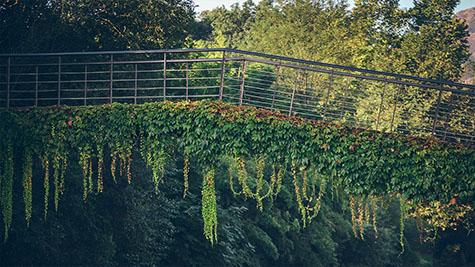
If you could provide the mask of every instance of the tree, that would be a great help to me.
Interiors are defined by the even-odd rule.
[[[466,62],[469,56],[466,37],[468,37],[467,27],[463,21],[454,16],[454,10],[459,2],[458,0],[444,1],[438,1],[416,0],[413,8],[408,11],[409,19],[409,32],[403,37],[402,48],[406,71],[416,75],[437,79],[458,80],[462,73],[462,64]]]
[[[0,7],[0,15],[3,19],[0,26],[3,41],[0,42],[0,52],[33,52],[103,50],[136,49],[148,49],[182,47],[189,35],[194,22],[194,9],[192,0],[143,1],[137,0],[128,1],[108,0],[104,1],[92,0],[67,1],[62,0],[43,0],[39,1],[12,1]]]
[[[212,35],[208,37],[208,41],[214,42],[219,41],[225,47],[236,47],[240,44],[245,32],[254,19],[255,13],[255,5],[252,0],[248,0],[243,3],[241,8],[238,3],[232,5],[229,10],[224,7],[219,7],[210,11],[205,11],[201,13],[201,21],[211,26],[212,30]],[[222,42],[221,39],[225,39]]]

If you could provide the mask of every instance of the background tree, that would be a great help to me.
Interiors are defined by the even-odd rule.
[[[91,50],[148,49],[183,47],[194,23],[194,11],[193,2],[188,0],[148,1],[133,0],[124,2],[115,0],[81,0],[77,1],[49,0],[32,1],[26,0],[24,1],[9,1],[0,8],[0,15],[2,19],[0,27],[2,38],[0,42],[0,51],[5,53],[14,52],[86,51]]]
[[[454,11],[459,2],[458,0],[446,1],[436,1],[416,0],[413,7],[408,11],[409,25],[409,31],[403,36],[402,46],[403,56],[405,64],[406,72],[421,76],[435,79],[458,80],[462,73],[462,64],[466,62],[469,56],[467,42],[466,38],[468,37],[467,27],[463,21],[455,17]]]
[[[205,40],[218,43],[223,47],[229,47],[236,48],[244,37],[245,32],[254,19],[255,15],[255,5],[252,0],[246,0],[241,7],[238,3],[234,4],[228,10],[224,7],[219,7],[209,11],[204,11],[200,14],[200,18],[203,23],[210,25],[212,32]]]

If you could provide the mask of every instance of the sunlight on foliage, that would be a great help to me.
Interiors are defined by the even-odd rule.
[[[128,183],[132,182],[131,168],[135,150],[152,171],[153,192],[159,192],[159,184],[165,182],[167,166],[176,153],[183,154],[183,198],[187,195],[189,188],[190,157],[201,167],[214,165],[224,161],[229,173],[228,182],[233,195],[253,200],[260,211],[277,197],[285,181],[291,183],[303,227],[308,226],[318,215],[327,190],[332,198],[340,191],[349,195],[349,207],[355,238],[366,239],[366,228],[373,228],[374,235],[378,237],[378,210],[384,199],[398,196],[401,200],[400,240],[403,247],[404,220],[408,216],[414,216],[422,219],[430,225],[443,229],[456,227],[471,211],[471,206],[463,202],[472,197],[474,192],[475,152],[470,148],[440,143],[431,139],[408,138],[398,134],[380,133],[368,130],[346,128],[339,125],[301,119],[259,109],[234,106],[220,102],[204,101],[199,102],[167,102],[136,105],[120,104],[80,107],[34,108],[27,111],[0,111],[0,147],[4,152],[1,159],[1,203],[6,238],[11,225],[13,171],[21,170],[22,177],[25,219],[28,225],[32,214],[32,200],[33,160],[40,159],[43,176],[44,216],[46,220],[50,199],[50,182],[53,186],[54,210],[58,209],[61,196],[68,178],[65,174],[72,159],[79,164],[83,178],[83,200],[87,200],[93,192],[103,193],[104,180],[110,177],[104,171],[106,162],[110,164],[110,175],[113,181],[123,179]],[[205,236],[213,245],[217,240],[217,225],[215,181],[215,170],[204,171],[202,194],[202,209]],[[455,196],[461,204],[446,205]],[[19,157],[13,162],[13,150],[19,151]]]

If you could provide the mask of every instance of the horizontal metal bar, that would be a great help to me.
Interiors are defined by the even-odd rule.
[[[415,76],[379,71],[360,68],[352,67],[341,65],[321,62],[287,57],[278,55],[274,55],[258,52],[254,52],[236,49],[227,49],[227,52],[231,52],[241,54],[254,56],[271,59],[311,65],[330,68],[335,69],[339,69],[348,71],[364,73],[385,76],[389,76],[394,78],[415,80],[428,83],[448,85],[458,87],[475,89],[475,85],[469,85],[448,81],[440,80],[436,80]]]
[[[440,90],[439,86],[436,81],[432,81],[435,85],[420,84],[408,82],[400,80],[383,78],[379,77],[371,76],[367,76],[358,74],[354,74],[346,72],[336,71],[323,69],[319,69],[292,64],[282,63],[270,61],[251,58],[244,58],[241,60],[244,60],[252,62],[256,62],[278,66],[309,71],[313,72],[324,73],[329,75],[333,73],[334,75],[364,79],[375,81],[385,82],[395,84],[410,86],[426,88]],[[470,95],[475,95],[475,91],[465,91],[444,87],[441,90],[449,92]],[[471,88],[475,89],[475,86],[468,86],[461,84],[456,84],[465,88]]]
[[[73,52],[51,53],[34,53],[12,54],[0,54],[0,57],[24,57],[59,56],[79,56],[113,54],[122,54],[126,55],[131,54],[183,53],[204,52],[223,52],[240,54],[276,60],[285,61],[316,66],[342,70],[383,76],[387,76],[400,79],[406,79],[435,84],[441,84],[457,87],[475,89],[475,85],[469,85],[457,83],[449,81],[436,80],[409,75],[372,70],[341,65],[321,62],[294,58],[277,55],[273,55],[259,52],[255,52],[236,49],[224,48],[202,48],[200,49],[173,49],[151,50],[127,51],[106,51],[84,52]]]
[[[106,55],[114,54],[112,55],[123,54],[144,54],[177,53],[204,52],[221,52],[227,50],[226,48],[193,48],[191,49],[168,49],[146,50],[133,50],[111,51],[104,51],[82,52],[70,52],[48,53],[30,53],[8,54],[0,54],[0,57],[27,57],[34,56],[32,57],[51,56],[71,56],[78,55],[82,56],[93,55]]]
[[[223,59],[215,58],[196,58],[192,59],[167,59],[167,63],[184,63],[191,62],[189,63],[198,62],[219,62]],[[67,62],[61,63],[62,67],[67,66],[73,66],[94,65],[102,65],[109,66],[111,61],[89,61],[87,62]],[[114,65],[119,65],[140,64],[163,64],[165,60],[138,60],[136,61],[114,61]],[[31,63],[27,64],[12,64],[11,67],[17,67],[50,66],[57,66],[57,64],[51,63],[39,63],[37,64]]]

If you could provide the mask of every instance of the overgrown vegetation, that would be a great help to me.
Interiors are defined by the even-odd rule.
[[[472,208],[464,202],[474,196],[475,154],[473,149],[442,144],[432,140],[425,140],[344,127],[315,121],[311,122],[266,111],[207,101],[203,102],[153,103],[138,105],[117,104],[89,107],[37,108],[26,111],[1,111],[2,128],[1,137],[4,152],[2,179],[2,211],[6,239],[12,220],[12,190],[14,165],[18,172],[23,171],[26,224],[31,219],[31,156],[42,160],[44,203],[44,218],[47,219],[50,200],[50,187],[52,183],[54,210],[58,209],[59,199],[64,190],[66,170],[73,160],[70,155],[80,155],[76,161],[83,171],[83,200],[87,201],[89,193],[103,191],[103,170],[105,161],[110,162],[110,174],[115,182],[117,174],[126,178],[129,184],[132,180],[131,168],[133,151],[140,151],[144,161],[152,171],[154,190],[158,194],[159,184],[164,183],[166,160],[174,154],[184,151],[199,164],[195,167],[203,169],[202,208],[205,236],[212,243],[217,241],[217,226],[215,180],[215,170],[217,163],[228,157],[230,164],[230,186],[235,195],[241,194],[246,198],[255,199],[259,210],[263,209],[264,201],[277,195],[282,185],[285,172],[289,171],[303,228],[318,215],[327,186],[350,196],[350,208],[355,237],[364,238],[365,224],[370,224],[371,211],[373,229],[377,234],[377,198],[398,197],[401,203],[401,247],[403,243],[404,220],[412,209],[424,216],[420,218],[434,226],[447,227],[457,225]],[[13,163],[13,149],[25,156]],[[253,159],[253,176],[249,175],[246,162]],[[419,211],[428,205],[439,215]],[[448,203],[452,199],[459,202],[447,206],[430,203]],[[238,193],[233,177],[237,172]],[[106,158],[106,150],[110,156]]]
[[[312,123],[246,108],[237,108],[215,103],[165,103],[139,106],[119,105],[95,107],[38,109],[19,112],[0,112],[0,202],[4,243],[0,244],[0,260],[4,265],[250,265],[311,266],[346,265],[389,266],[440,265],[474,265],[473,234],[463,226],[473,221],[474,155],[471,149],[399,136],[318,123]],[[5,1],[0,4],[0,53],[85,51],[215,46],[233,47],[360,67],[456,81],[460,76],[460,66],[468,57],[463,22],[454,18],[453,11],[458,1],[416,1],[413,8],[402,10],[396,1],[357,1],[354,9],[349,9],[346,1],[263,1],[203,12],[199,21],[194,20],[193,1],[89,1],[42,0],[38,1]],[[434,102],[430,95],[403,98],[409,117],[395,118],[395,123],[421,123],[417,117]],[[414,111],[410,106],[413,100],[424,99],[426,108]],[[378,96],[364,95],[366,105]],[[467,123],[474,112],[467,109]]]

